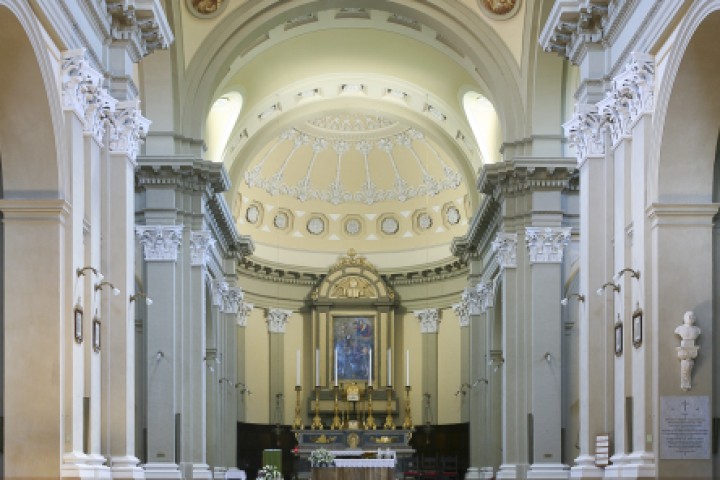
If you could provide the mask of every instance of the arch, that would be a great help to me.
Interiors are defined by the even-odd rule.
[[[64,163],[63,115],[52,62],[47,54],[46,43],[29,7],[23,2],[0,1],[0,24],[4,25],[0,32],[0,54],[6,75],[0,76],[0,147],[3,157],[4,199],[39,198],[63,198],[68,190],[66,170]]]
[[[666,73],[658,92],[655,108],[655,119],[658,127],[654,130],[648,175],[648,203],[706,203],[712,200],[713,170],[720,115],[720,65],[712,60],[717,51],[715,40],[720,23],[720,1],[694,2],[678,29],[677,38],[668,55]]]
[[[519,87],[521,80],[519,71],[506,47],[489,28],[468,23],[473,16],[456,11],[465,7],[449,1],[442,9],[417,3],[409,7],[396,1],[380,2],[366,0],[357,6],[412,15],[425,25],[454,40],[464,55],[475,67],[475,72],[470,72],[479,78],[479,83],[487,86],[487,95],[495,105],[504,106],[499,113],[504,132],[508,138],[523,136],[519,130],[525,127],[522,98]],[[186,138],[200,139],[203,134],[205,116],[191,115],[191,112],[205,112],[234,60],[266,31],[289,18],[315,6],[322,11],[324,3],[316,0],[307,0],[290,5],[279,5],[271,8],[256,4],[238,8],[237,13],[222,20],[198,49],[206,54],[194,56],[186,71],[186,90],[178,96],[183,100],[181,125],[182,133]]]

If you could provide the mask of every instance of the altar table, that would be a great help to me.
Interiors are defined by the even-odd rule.
[[[394,477],[395,468],[381,467],[330,467],[326,468],[311,468],[311,480],[392,480]]]

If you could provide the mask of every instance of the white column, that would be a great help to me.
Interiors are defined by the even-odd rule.
[[[141,116],[137,102],[119,103],[112,118],[111,129],[110,155],[104,166],[105,201],[103,210],[102,263],[109,280],[122,292],[119,296],[109,295],[104,289],[105,306],[103,310],[102,348],[103,368],[103,437],[108,443],[102,450],[109,452],[113,478],[144,478],[144,473],[135,454],[135,305],[129,301],[135,290],[134,175],[138,143],[145,134],[150,123]]]
[[[176,264],[179,246],[182,239],[182,227],[173,225],[156,225],[154,226],[136,226],[136,233],[143,248],[146,265],[147,294],[153,299],[153,308],[148,310],[147,327],[147,460],[145,466],[146,478],[166,480],[181,478],[175,453],[175,414],[178,410],[177,400],[175,396],[176,360],[180,352],[176,351],[176,330],[175,326],[176,310]]]
[[[519,430],[523,420],[518,417],[527,414],[521,409],[520,398],[524,393],[525,388],[520,382],[518,357],[522,349],[521,340],[518,334],[520,329],[518,315],[517,242],[517,233],[498,233],[492,245],[497,257],[500,268],[502,305],[503,311],[502,329],[504,362],[501,367],[502,373],[502,395],[503,399],[502,420],[502,449],[503,455],[502,462],[495,478],[500,479],[518,479],[518,467],[521,462],[521,447],[519,443],[525,441],[526,433]]]
[[[579,364],[579,442],[580,452],[571,471],[570,478],[603,478],[603,470],[595,465],[595,435],[612,432],[612,416],[608,414],[613,396],[612,367],[614,360],[611,331],[612,313],[607,311],[608,304],[606,298],[595,295],[595,290],[610,277],[608,259],[611,254],[606,240],[612,217],[612,210],[608,208],[607,189],[612,188],[607,176],[605,154],[605,134],[600,116],[595,105],[578,105],[573,119],[563,126],[570,143],[575,146],[579,164],[580,178],[580,217],[579,247],[580,251],[579,292],[568,292],[583,295],[583,301],[578,302]]]
[[[207,404],[206,389],[206,366],[201,360],[206,355],[206,284],[209,280],[206,266],[210,252],[215,242],[208,230],[191,231],[189,242],[190,255],[189,296],[189,314],[184,316],[182,333],[184,347],[183,360],[182,445],[182,463],[192,470],[192,479],[208,479],[213,477],[207,462],[207,427],[206,408]]]
[[[530,359],[531,379],[530,386],[532,421],[532,463],[527,478],[552,479],[568,478],[569,473],[568,467],[561,463],[562,387],[562,331],[560,306],[561,290],[561,265],[564,247],[570,239],[570,227],[527,227],[525,239],[529,250],[531,291],[531,344]]]

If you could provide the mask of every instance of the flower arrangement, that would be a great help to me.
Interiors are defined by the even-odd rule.
[[[276,466],[272,465],[265,465],[259,470],[257,475],[257,479],[272,480],[283,480],[282,473],[278,470]]]
[[[311,467],[330,467],[335,466],[335,458],[333,453],[323,448],[319,448],[311,452],[309,459]]]

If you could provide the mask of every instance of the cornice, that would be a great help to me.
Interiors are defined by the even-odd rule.
[[[230,181],[226,171],[222,164],[199,159],[192,156],[139,156],[136,172],[136,187],[141,188],[154,185],[174,185],[182,188],[187,191],[205,191],[209,195],[226,191],[230,188]]]
[[[514,160],[485,165],[481,172],[477,182],[477,187],[480,192],[498,199],[504,194],[511,194],[524,191],[565,189],[570,187],[570,180],[575,175],[577,168],[576,159],[568,157],[545,158],[531,157],[523,158],[517,156]]]

